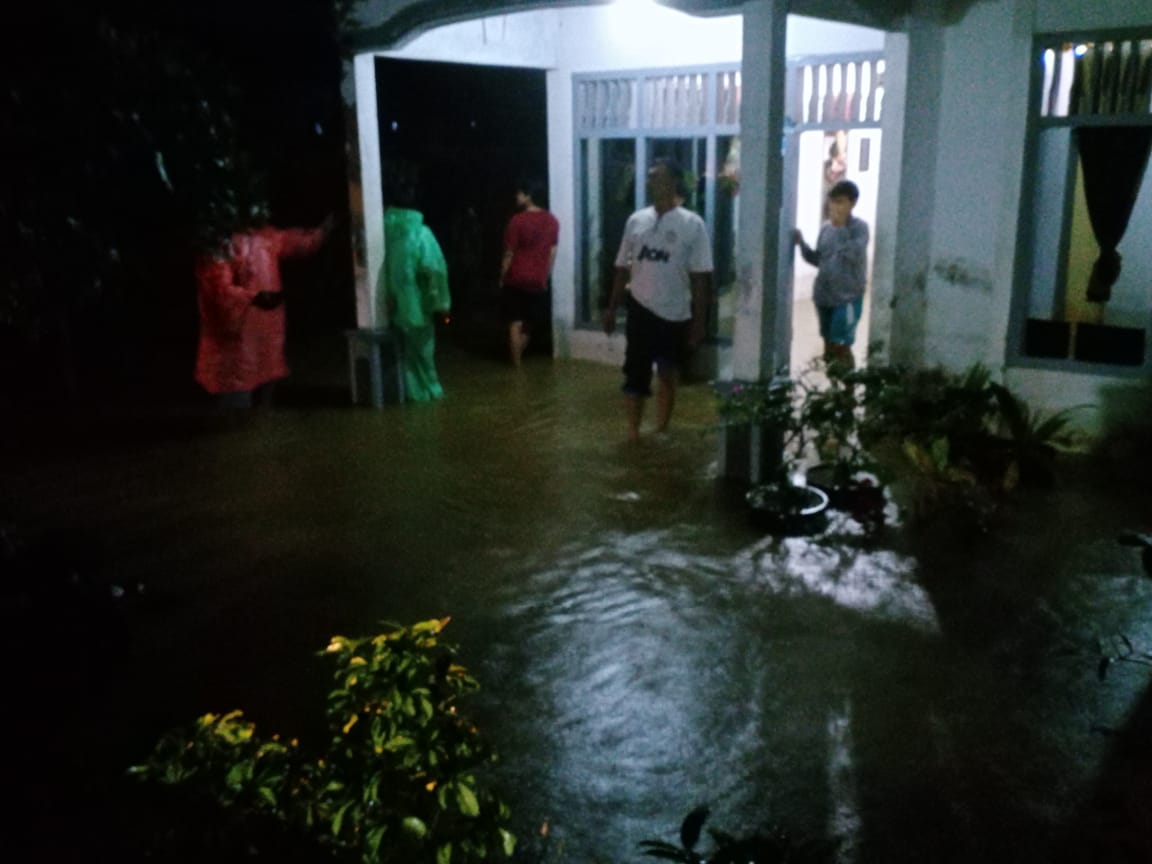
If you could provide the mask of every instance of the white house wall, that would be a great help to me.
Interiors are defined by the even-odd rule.
[[[575,189],[572,114],[572,74],[591,72],[741,62],[743,16],[696,17],[640,0],[623,3],[522,12],[451,24],[428,30],[395,50],[377,52],[381,57],[547,69],[548,145],[551,180],[550,206],[563,225],[553,280],[557,353],[617,363],[622,349],[621,338],[610,339],[595,331],[574,329],[575,291]],[[373,54],[361,54],[355,62],[365,213],[365,272],[358,281],[358,313],[361,327],[381,323],[371,296],[384,255],[382,217],[379,194],[379,146],[376,128]],[[884,34],[865,28],[797,16],[789,17],[788,54],[803,55],[881,49]]]
[[[937,144],[933,176],[922,178],[902,177],[903,185],[912,195],[923,181],[934,187],[931,248],[925,280],[924,362],[958,369],[978,361],[997,369],[1003,362],[1006,345],[1027,111],[1031,33],[1031,19],[1015,20],[1011,3],[979,3],[958,23],[944,30]],[[915,134],[916,106],[908,105],[909,134]]]
[[[1090,29],[1121,29],[1137,26],[1144,27],[1152,25],[1152,4],[1141,0],[1035,0],[1035,29],[1037,33],[1074,31]]]
[[[1037,33],[1152,26],[1152,3],[1132,3],[1125,0],[1004,0],[975,4],[960,21],[940,31],[944,48],[940,80],[938,142],[931,177],[901,176],[906,195],[925,182],[932,183],[931,234],[923,279],[924,303],[921,362],[959,369],[978,361],[1003,372],[1004,381],[1034,406],[1049,412],[1089,403],[1098,409],[1077,413],[1077,424],[1092,434],[1147,416],[1152,403],[1148,381],[1005,366],[1017,231],[1020,223],[1020,200],[1033,38]],[[919,106],[908,105],[908,136],[915,136]]]

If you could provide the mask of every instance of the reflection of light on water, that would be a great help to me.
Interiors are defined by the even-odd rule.
[[[838,607],[852,609],[863,622],[873,617],[895,621],[925,632],[936,632],[936,617],[923,591],[912,582],[913,561],[888,551],[859,549],[844,543],[826,546],[806,539],[767,539],[736,553],[722,552],[694,525],[663,530],[602,532],[541,557],[526,580],[512,580],[504,603],[514,675],[524,701],[523,746],[538,750],[537,762],[513,781],[540,812],[583,814],[551,825],[555,834],[575,846],[604,846],[603,821],[610,820],[614,844],[604,860],[624,860],[639,839],[653,834],[653,813],[661,819],[692,805],[700,790],[722,791],[738,804],[744,790],[733,789],[733,776],[787,776],[798,768],[794,753],[815,745],[827,777],[828,827],[843,851],[855,849],[859,823],[851,739],[851,706],[841,698],[826,702],[837,691],[835,649],[823,658],[807,655],[800,664],[787,639],[763,636],[763,612],[779,609],[775,597],[823,596],[833,600],[826,608],[831,620]],[[822,671],[809,678],[797,672],[815,666]],[[855,851],[848,851],[838,861],[855,861]]]
[[[768,539],[759,543],[746,553],[747,566],[751,568],[751,578],[777,594],[798,596],[814,594],[827,597],[841,606],[884,619],[907,624],[928,632],[938,632],[939,626],[934,609],[926,592],[912,580],[917,565],[915,560],[888,550],[861,549],[841,544],[822,544],[808,538],[794,537],[781,540]]]
[[[511,605],[519,647],[533,659],[520,673],[539,699],[534,709],[539,727],[549,729],[548,768],[554,779],[548,788],[564,788],[564,799],[548,803],[575,812],[610,814],[616,826],[639,813],[677,811],[681,803],[669,804],[669,793],[709,780],[709,773],[747,762],[763,747],[762,680],[747,675],[739,657],[748,650],[710,606],[708,587],[715,585],[721,594],[729,562],[693,553],[672,531],[602,534],[569,548],[546,569],[534,576],[527,596]],[[603,838],[572,838],[573,843],[603,844]],[[701,766],[701,751],[721,744]],[[650,823],[640,821],[636,830],[651,833]]]
[[[850,700],[846,700],[843,709],[830,712],[827,721],[828,752],[826,769],[830,802],[828,825],[828,837],[836,843],[837,853],[836,858],[837,864],[848,864],[857,860],[857,844],[862,822],[860,815],[854,764],[852,756],[852,708]]]

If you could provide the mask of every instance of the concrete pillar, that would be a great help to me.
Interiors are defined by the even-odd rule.
[[[890,33],[886,40],[885,98],[882,115],[881,189],[878,202],[873,280],[872,335],[885,341],[884,355],[889,361],[922,366],[925,356],[926,289],[932,250],[932,228],[936,207],[942,64],[944,38],[943,27],[930,17],[909,17],[904,33]]]
[[[349,188],[357,323],[360,328],[383,327],[386,323],[386,313],[377,293],[376,281],[384,260],[383,209],[379,136],[376,95],[375,56],[371,54],[358,54],[345,69],[343,88],[346,110],[346,134],[349,151]]]
[[[783,160],[782,153],[786,60],[787,0],[752,0],[743,4],[743,36],[741,130],[741,167],[738,234],[737,289],[732,356],[732,377],[737,380],[766,380],[788,364],[791,337],[791,278],[781,279],[784,239],[791,226],[781,226]]]

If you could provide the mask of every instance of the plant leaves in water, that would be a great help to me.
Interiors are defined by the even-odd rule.
[[[1108,671],[1113,661],[1113,657],[1105,656],[1100,659],[1097,669],[1097,676],[1099,681],[1103,681],[1106,679]]]
[[[646,856],[666,860],[682,862],[686,864],[695,864],[695,859],[692,854],[671,844],[660,841],[642,841],[640,845],[645,848],[642,854]]]
[[[704,825],[710,814],[710,809],[706,806],[699,806],[689,813],[683,821],[680,830],[680,838],[682,846],[687,850],[693,850],[698,841]]]

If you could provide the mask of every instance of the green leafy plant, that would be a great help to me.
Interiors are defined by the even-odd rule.
[[[795,378],[717,387],[718,414],[725,423],[759,423],[777,431],[784,443],[780,472],[788,476],[802,466],[811,471],[810,480],[828,490],[834,507],[848,511],[870,531],[883,525],[884,485],[894,483],[901,488],[913,518],[931,518],[943,513],[972,516],[976,524],[986,527],[1001,499],[1021,482],[1046,483],[1054,478],[1057,448],[1071,441],[1069,425],[1078,406],[1049,416],[1032,410],[1005,386],[992,381],[990,371],[978,363],[958,373],[939,368],[914,369],[877,363],[856,370],[831,369],[818,360]]]
[[[1031,408],[1002,385],[990,382],[989,386],[998,405],[1000,424],[1007,436],[1007,447],[1022,479],[1033,482],[1049,483],[1053,480],[1056,456],[1059,448],[1073,446],[1074,437],[1069,427],[1076,413],[1092,407],[1087,405],[1074,406],[1049,415]]]
[[[327,741],[316,750],[276,735],[262,737],[240,711],[202,716],[190,727],[164,735],[147,761],[129,770],[140,779],[182,789],[199,802],[212,801],[246,847],[268,846],[270,836],[279,848],[291,848],[294,841],[309,843],[324,860],[355,862],[426,862],[436,864],[505,860],[512,855],[516,839],[505,827],[510,814],[505,803],[480,783],[479,771],[496,757],[457,707],[459,698],[479,687],[465,669],[453,661],[454,650],[438,641],[448,618],[423,622],[363,638],[334,637],[322,655],[333,664],[336,686],[326,698]]]

